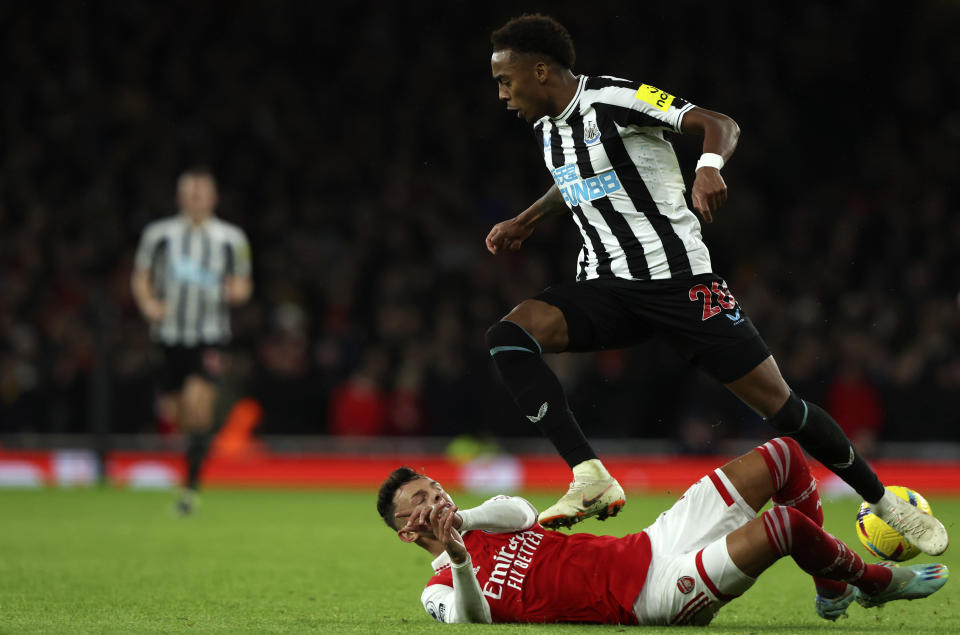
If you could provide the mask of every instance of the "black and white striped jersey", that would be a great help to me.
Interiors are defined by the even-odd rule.
[[[154,291],[166,304],[166,314],[163,320],[152,325],[151,337],[166,345],[194,346],[204,344],[224,344],[230,340],[229,306],[223,290],[227,276],[250,276],[251,255],[247,237],[239,227],[214,217],[196,226],[183,214],[154,221],[145,227],[135,258],[135,270],[150,272]]]
[[[558,117],[544,117],[535,124],[536,137],[542,142],[545,162],[571,211],[585,241],[578,258],[577,280],[616,278],[638,280],[664,279],[711,272],[710,254],[702,240],[699,220],[686,205],[684,182],[672,144],[663,137],[664,129],[679,132],[683,115],[695,105],[646,84],[607,76],[581,76],[575,97]]]

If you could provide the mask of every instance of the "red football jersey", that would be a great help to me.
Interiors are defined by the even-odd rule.
[[[473,529],[462,536],[470,554],[477,578],[490,607],[494,622],[553,622],[566,621],[627,624],[638,624],[632,606],[643,586],[651,558],[650,542],[646,533],[631,534],[622,538],[581,533],[569,534],[544,529],[535,523],[530,529],[508,533],[491,533]],[[432,577],[427,586],[438,584],[454,586],[449,566]]]

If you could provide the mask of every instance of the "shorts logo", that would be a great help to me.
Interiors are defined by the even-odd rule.
[[[745,319],[741,315],[740,308],[736,308],[735,312],[732,314],[723,314],[735,325],[739,325],[743,323]]]
[[[636,93],[635,98],[645,102],[663,112],[667,112],[674,100],[674,96],[651,85],[642,84]]]
[[[682,576],[677,581],[677,587],[680,592],[684,594],[688,594],[694,589],[695,583],[694,579],[689,576]]]
[[[588,145],[594,145],[600,141],[600,131],[596,121],[587,121],[584,130],[584,142]]]
[[[531,422],[536,423],[543,419],[548,410],[548,402],[543,402],[538,411],[538,415],[527,415],[527,417]]]

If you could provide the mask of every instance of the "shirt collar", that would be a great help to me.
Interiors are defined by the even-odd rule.
[[[577,89],[571,100],[563,111],[558,116],[551,118],[551,121],[565,121],[573,112],[576,108],[585,86],[587,75],[580,75]]]

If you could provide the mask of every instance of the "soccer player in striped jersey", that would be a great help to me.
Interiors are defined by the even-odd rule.
[[[378,492],[378,513],[403,542],[418,544],[433,556],[433,574],[420,597],[426,612],[439,622],[583,622],[658,625],[708,624],[722,606],[744,593],[761,573],[781,557],[789,556],[814,579],[817,594],[814,608],[821,617],[836,621],[854,600],[868,608],[899,599],[927,598],[946,583],[950,571],[942,563],[895,567],[867,564],[853,551],[822,529],[823,516],[816,484],[800,446],[791,438],[776,438],[699,479],[674,505],[645,530],[620,538],[546,531],[536,520],[536,510],[523,498],[498,496],[470,510],[459,510],[439,483],[404,466],[391,473]],[[775,506],[757,516],[771,498]]]
[[[252,295],[251,258],[248,240],[241,228],[213,216],[218,198],[215,177],[206,167],[185,171],[179,178],[177,186],[178,214],[151,223],[144,229],[135,258],[132,287],[137,305],[150,326],[152,339],[159,344],[163,359],[158,385],[160,409],[175,420],[187,437],[186,452],[187,473],[183,490],[176,506],[178,512],[189,515],[194,509],[202,464],[208,450],[223,363],[222,354],[231,337],[229,308],[247,302]]]
[[[740,127],[728,116],[702,108],[647,83],[613,77],[573,74],[574,46],[567,30],[552,18],[528,14],[511,20],[492,34],[492,74],[505,107],[533,125],[536,139],[554,183],[540,199],[514,218],[496,224],[485,239],[491,254],[518,249],[539,223],[560,215],[569,215],[581,231],[584,243],[578,258],[575,281],[558,284],[521,303],[487,331],[486,340],[501,379],[524,415],[541,428],[573,470],[574,480],[567,494],[540,515],[540,523],[551,528],[568,526],[590,516],[606,517],[616,513],[625,502],[623,491],[599,461],[569,409],[561,384],[540,356],[545,353],[589,351],[630,346],[654,336],[661,336],[682,356],[721,383],[762,416],[780,434],[791,434],[805,449],[853,487],[883,519],[929,555],[943,553],[949,541],[943,524],[888,492],[828,412],[792,393],[764,342],[723,279],[713,271],[696,215],[687,207],[683,177],[671,143],[663,137],[665,131],[703,136],[703,149],[692,187],[692,205],[709,223],[728,195],[720,170],[736,149]]]

